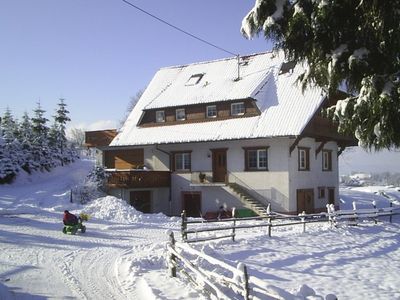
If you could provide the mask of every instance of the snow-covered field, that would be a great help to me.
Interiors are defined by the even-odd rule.
[[[176,231],[177,235],[180,227],[179,218],[169,218],[160,214],[156,215],[143,214],[114,197],[99,198],[85,206],[69,203],[69,189],[83,179],[92,166],[92,161],[83,160],[72,165],[35,176],[20,178],[14,184],[0,187],[0,299],[208,299],[182,277],[170,278],[165,265],[165,246],[168,230]],[[314,289],[317,295],[335,294],[339,299],[400,299],[399,279],[400,265],[400,218],[394,218],[392,225],[386,220],[376,225],[368,223],[361,226],[332,228],[324,224],[307,226],[307,232],[302,234],[300,226],[274,228],[272,237],[268,238],[264,229],[239,230],[236,243],[226,240],[193,245],[199,249],[234,266],[243,261],[248,266],[250,274],[262,279],[268,284],[295,294],[301,285],[306,284]],[[370,207],[373,200],[379,207],[388,206],[388,199],[373,192],[384,190],[391,196],[400,200],[400,193],[394,189],[380,187],[373,190],[364,189],[341,189],[342,208],[351,208],[354,199],[359,207]],[[75,213],[86,212],[92,217],[86,224],[88,232],[74,236],[62,234],[62,213],[66,208]]]

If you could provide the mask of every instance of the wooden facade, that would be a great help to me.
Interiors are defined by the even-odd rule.
[[[171,171],[155,171],[135,170],[133,171],[118,171],[108,172],[109,176],[107,178],[107,186],[110,188],[149,188],[166,187],[170,187],[171,181]]]
[[[137,149],[115,150],[108,150],[104,152],[105,166],[110,169],[142,169],[144,165],[144,151],[141,147],[141,149]]]
[[[319,141],[327,141],[332,140],[338,142],[339,145],[344,146],[357,146],[357,141],[354,136],[345,135],[338,132],[338,125],[329,119],[316,114],[306,127],[304,131],[303,130],[303,135],[308,136],[314,138]]]
[[[158,109],[145,110],[143,113],[143,117],[138,125],[142,127],[171,125],[191,123],[201,122],[205,122],[235,118],[249,117],[256,116],[260,114],[258,107],[253,99],[244,99],[242,100],[228,101],[213,103],[207,103],[184,106],[185,107],[170,107]],[[243,102],[245,107],[245,113],[238,116],[231,116],[231,103]],[[217,113],[217,117],[207,118],[206,113],[206,106],[216,105]],[[176,120],[176,109],[181,109],[185,108],[186,120]],[[156,122],[156,111],[164,111],[165,115],[165,122]]]
[[[99,148],[100,147],[104,147],[108,146],[117,134],[117,130],[116,129],[112,129],[110,130],[89,131],[85,131],[85,146],[88,147],[95,147]]]

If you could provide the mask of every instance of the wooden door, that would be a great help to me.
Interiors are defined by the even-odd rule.
[[[131,191],[130,194],[130,205],[132,205],[137,210],[144,213],[151,213],[151,191]]]
[[[197,192],[184,192],[183,195],[183,206],[182,204],[183,210],[187,211],[186,212],[187,217],[201,217],[201,193]]]
[[[300,189],[298,190],[297,191],[297,213],[301,213],[304,211],[307,213],[314,213],[314,190],[312,189]]]
[[[213,181],[216,182],[226,182],[227,170],[227,149],[213,149],[212,152],[212,157],[213,177]]]
[[[335,188],[328,188],[328,204],[335,204]]]

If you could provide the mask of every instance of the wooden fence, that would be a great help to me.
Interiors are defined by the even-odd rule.
[[[189,243],[200,242],[218,239],[229,238],[235,241],[236,233],[237,229],[245,229],[261,227],[266,227],[268,236],[271,236],[273,227],[279,227],[288,226],[301,225],[304,233],[306,230],[306,224],[321,222],[328,222],[333,226],[338,226],[342,224],[355,225],[359,224],[363,220],[371,220],[376,224],[379,218],[385,217],[389,217],[389,221],[392,222],[392,216],[400,214],[400,207],[393,207],[391,202],[390,207],[384,208],[376,208],[375,202],[372,209],[357,209],[356,204],[353,202],[353,210],[343,210],[335,211],[333,205],[327,205],[327,212],[315,214],[305,214],[304,212],[298,216],[278,214],[272,212],[268,215],[264,217],[231,218],[218,220],[189,220],[184,210],[181,215],[181,235],[182,241]],[[225,232],[217,236],[197,236],[201,233],[207,232]],[[188,239],[188,235],[193,235],[196,237]],[[251,224],[250,221],[259,221],[258,223],[252,222]]]
[[[167,261],[169,272],[172,277],[177,277],[178,271],[185,276],[192,282],[199,287],[209,295],[213,295],[216,299],[243,299],[247,300],[254,296],[260,299],[283,299],[276,290],[269,290],[264,281],[253,276],[249,275],[246,265],[240,262],[236,268],[211,256],[197,250],[191,247],[186,243],[176,242],[172,231],[168,233],[169,237],[169,242],[167,245]],[[201,258],[209,264],[213,265],[213,271],[207,270],[187,257],[194,256],[196,261]],[[219,273],[216,269],[220,269]]]

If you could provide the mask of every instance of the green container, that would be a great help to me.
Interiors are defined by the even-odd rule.
[[[249,217],[253,217],[258,215],[253,211],[250,209],[244,208],[242,209],[236,209],[235,212],[235,217],[240,218]]]

